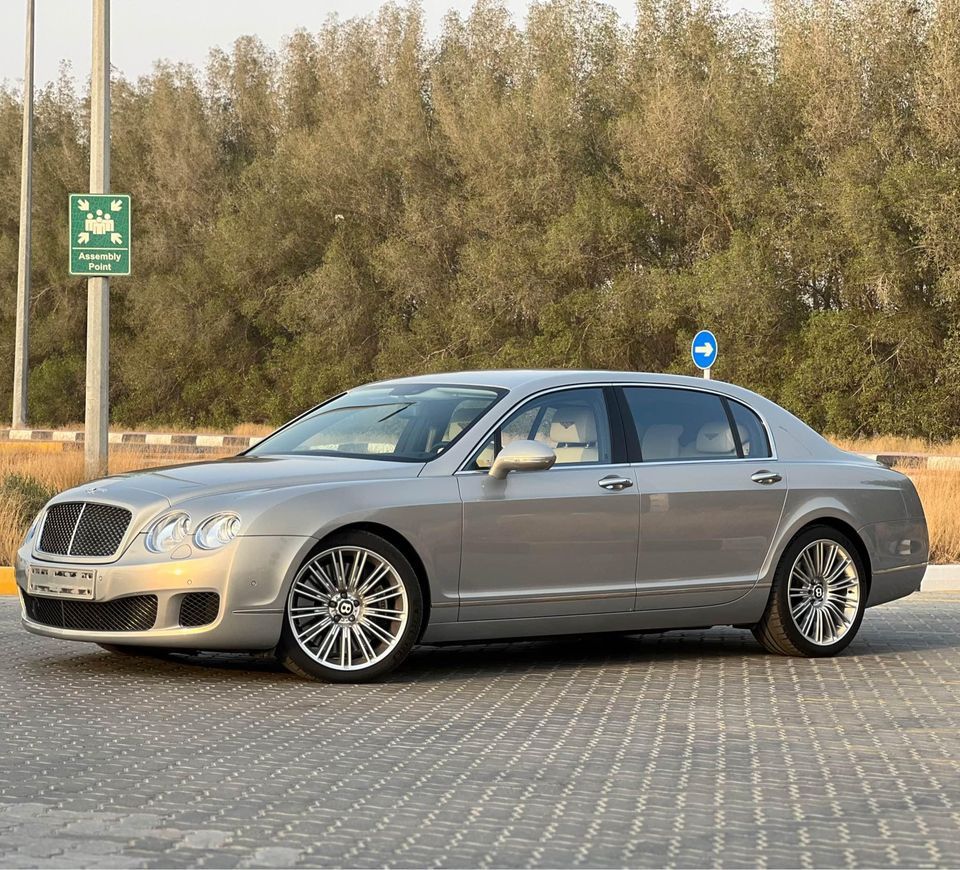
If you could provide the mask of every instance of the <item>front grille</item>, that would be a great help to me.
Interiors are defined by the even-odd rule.
[[[179,621],[180,625],[186,627],[194,627],[206,625],[215,621],[219,612],[220,600],[219,594],[215,592],[198,592],[186,594],[181,601]]]
[[[48,598],[30,595],[21,590],[28,618],[32,621],[52,627],[76,630],[114,632],[145,631],[153,628],[157,617],[158,600],[156,595],[141,595],[122,598],[107,602],[90,602]]]
[[[132,518],[131,512],[123,507],[87,502],[67,502],[53,505],[47,511],[39,544],[39,551],[53,555],[101,557],[112,556],[117,552]]]

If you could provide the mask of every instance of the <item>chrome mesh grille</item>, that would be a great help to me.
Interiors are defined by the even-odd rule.
[[[220,600],[219,594],[215,592],[198,592],[186,594],[181,601],[179,620],[180,625],[186,627],[193,627],[206,625],[215,621],[219,612]]]
[[[39,550],[50,555],[101,557],[113,556],[117,551],[132,518],[131,511],[121,507],[87,502],[69,502],[52,505],[47,511],[39,544]]]
[[[40,540],[40,549],[45,552],[66,555],[81,511],[84,503],[64,503],[52,506],[47,512]]]
[[[144,631],[152,629],[156,621],[158,602],[156,595],[141,595],[122,598],[107,602],[89,602],[33,596],[21,590],[27,615],[31,621],[52,627],[77,630],[115,632]]]

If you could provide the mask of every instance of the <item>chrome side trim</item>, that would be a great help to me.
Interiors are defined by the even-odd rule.
[[[460,600],[460,606],[489,606],[551,603],[565,601],[598,600],[606,600],[624,598],[633,598],[636,593],[635,586],[621,591],[594,592],[588,593],[573,593],[558,595],[541,594],[519,597],[514,596],[506,597],[476,597]]]

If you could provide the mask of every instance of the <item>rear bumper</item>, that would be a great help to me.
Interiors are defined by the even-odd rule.
[[[927,567],[925,564],[906,566],[873,573],[870,590],[867,602],[867,608],[905,597],[919,590]]]
[[[223,549],[178,560],[167,559],[148,553],[139,541],[134,542],[120,560],[111,564],[74,566],[97,569],[95,605],[134,595],[156,595],[158,616],[152,628],[145,631],[90,631],[48,625],[29,619],[21,596],[22,624],[29,632],[65,640],[185,649],[231,650],[264,650],[278,644],[282,625],[284,598],[293,575],[307,550],[316,542],[312,538],[288,536],[241,537]],[[220,595],[220,608],[215,620],[201,627],[180,626],[180,604],[188,593],[212,591]],[[26,591],[29,553],[22,550],[17,559],[16,577],[19,590]]]

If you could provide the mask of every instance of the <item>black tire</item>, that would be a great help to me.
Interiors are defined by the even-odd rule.
[[[164,648],[143,646],[99,643],[96,645],[108,652],[120,655],[135,657],[164,658],[172,654],[173,650]]]
[[[350,531],[330,537],[300,566],[284,606],[283,628],[277,652],[278,659],[284,667],[299,676],[307,679],[339,683],[360,683],[378,680],[397,668],[409,654],[419,637],[423,618],[423,599],[417,574],[404,554],[390,542],[372,533],[364,531]],[[396,634],[395,644],[383,657],[366,667],[358,666],[352,670],[341,670],[334,666],[327,666],[315,656],[307,653],[293,631],[290,611],[295,599],[294,587],[301,577],[306,576],[307,566],[337,548],[360,548],[374,554],[389,565],[402,585],[405,598],[406,622]],[[362,618],[364,612],[362,606],[358,611]]]
[[[752,629],[753,635],[767,651],[779,655],[805,657],[829,657],[837,654],[847,647],[855,637],[862,621],[869,590],[866,567],[857,547],[849,537],[829,526],[817,525],[803,530],[791,542],[781,557],[776,570],[768,603],[762,618]],[[803,552],[818,541],[829,541],[840,547],[850,559],[856,574],[856,609],[844,634],[833,642],[816,643],[805,636],[790,609],[790,578],[795,565]],[[851,603],[846,606],[852,609]]]

